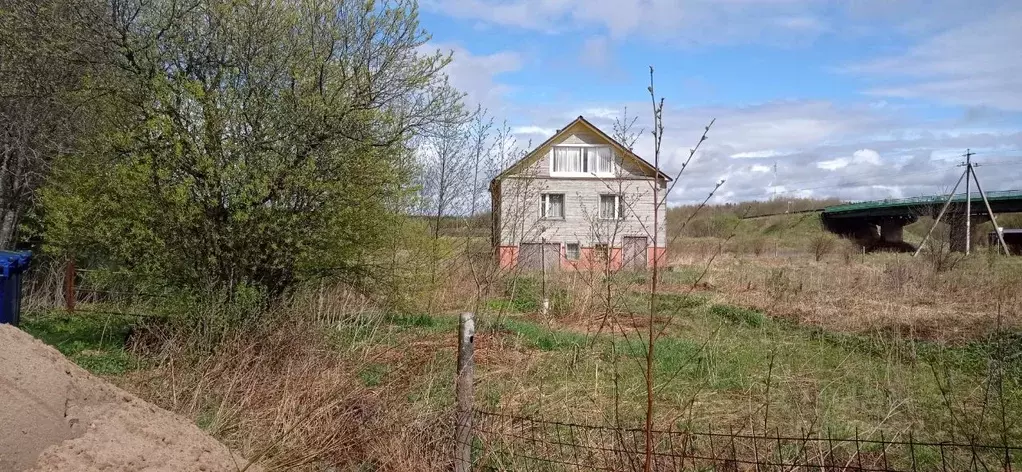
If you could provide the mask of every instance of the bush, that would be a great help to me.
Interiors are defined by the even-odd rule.
[[[810,252],[814,255],[815,261],[819,262],[828,254],[832,252],[837,245],[838,241],[837,237],[828,233],[821,233],[810,240]]]
[[[801,282],[797,282],[782,268],[772,270],[766,280],[765,285],[768,293],[774,300],[779,300],[796,295],[802,292],[803,286]]]

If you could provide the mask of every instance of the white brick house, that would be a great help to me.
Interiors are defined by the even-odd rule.
[[[543,263],[552,268],[588,267],[608,260],[614,269],[623,267],[641,269],[651,265],[654,257],[664,257],[666,205],[654,203],[654,186],[659,186],[657,198],[665,202],[669,177],[580,116],[490,181],[493,216],[492,238],[502,267],[539,268]],[[654,229],[654,212],[660,213]]]

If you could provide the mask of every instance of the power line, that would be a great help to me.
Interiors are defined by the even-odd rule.
[[[1012,161],[987,161],[983,163],[983,166],[999,166],[1012,165],[1019,166],[1020,169],[1022,169],[1022,157],[1018,160]]]

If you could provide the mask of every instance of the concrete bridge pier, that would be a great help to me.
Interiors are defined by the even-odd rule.
[[[904,227],[907,223],[904,218],[886,218],[881,220],[878,226],[879,232],[879,238],[882,243],[891,244],[902,244],[904,235]]]
[[[949,226],[949,247],[952,252],[966,252],[966,234],[964,210],[959,213],[954,214],[947,222]],[[971,222],[972,233],[971,242],[972,248],[975,249],[979,240],[976,230],[977,226],[990,220],[989,216],[985,214],[980,215],[971,215]]]
[[[879,250],[905,252],[912,252],[915,248],[911,245],[904,242],[904,227],[909,224],[913,223],[917,218],[913,216],[890,216],[877,219],[872,222],[876,228],[876,238],[869,246],[870,250]]]
[[[850,218],[833,218],[823,217],[823,222],[826,229],[834,233],[839,234],[855,241],[869,251],[883,250],[906,251],[913,251],[914,247],[904,242],[904,226],[917,220],[915,215],[897,216]]]

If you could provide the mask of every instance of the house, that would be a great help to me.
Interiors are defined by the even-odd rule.
[[[580,116],[495,177],[490,184],[493,220],[492,239],[501,267],[535,269],[542,267],[567,269],[600,267],[644,269],[652,265],[655,256],[662,262],[665,252],[665,204],[655,205],[654,186],[658,200],[665,202],[669,177]]]

